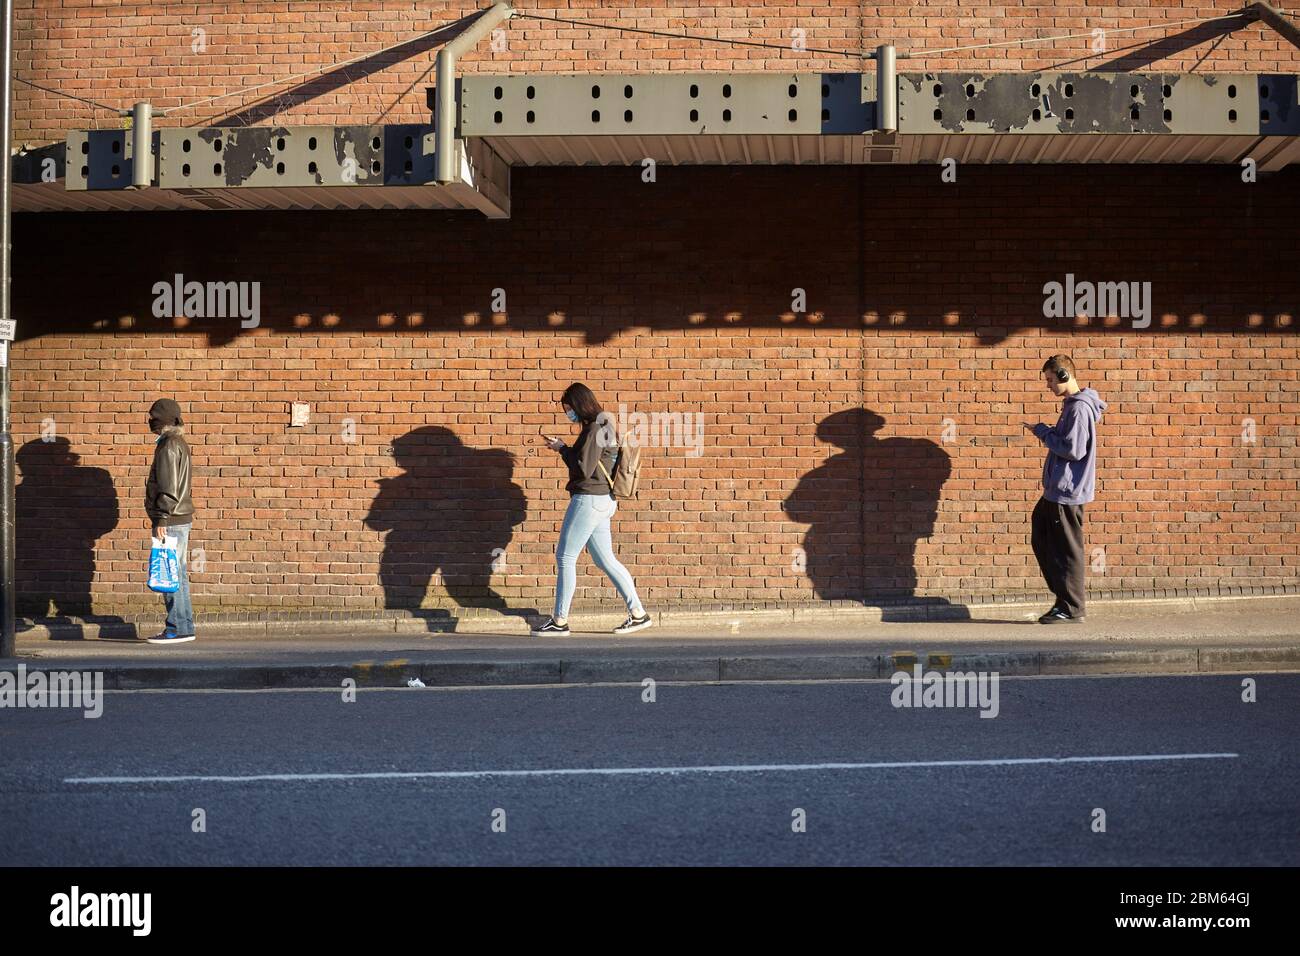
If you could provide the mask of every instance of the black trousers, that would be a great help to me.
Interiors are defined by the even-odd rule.
[[[1049,588],[1056,597],[1058,605],[1074,616],[1083,616],[1085,608],[1085,565],[1083,537],[1084,506],[1058,504],[1042,498],[1035,507],[1032,517],[1032,547],[1043,575]]]

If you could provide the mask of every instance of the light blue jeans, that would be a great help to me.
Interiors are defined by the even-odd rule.
[[[165,526],[162,533],[178,539],[176,546],[180,575],[180,585],[177,591],[163,594],[167,614],[165,625],[166,633],[182,636],[194,635],[195,631],[188,576],[188,542],[193,523]]]
[[[632,577],[626,568],[618,561],[613,552],[610,521],[617,508],[617,501],[608,495],[574,494],[566,511],[556,549],[557,573],[556,597],[553,618],[557,621],[566,621],[576,585],[576,559],[584,547],[589,551],[595,565],[612,580],[630,613],[641,608]]]

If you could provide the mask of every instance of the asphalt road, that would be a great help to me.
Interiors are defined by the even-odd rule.
[[[659,685],[650,704],[639,685],[361,691],[350,704],[336,691],[112,692],[98,720],[69,709],[0,709],[0,863],[9,865],[408,864],[1300,865],[1300,674],[1260,674],[1256,703],[1241,702],[1243,676],[1002,678],[997,718],[980,718],[978,709],[893,707],[890,682]],[[796,808],[806,813],[806,832],[793,832]],[[1093,832],[1096,809],[1105,810],[1106,832]],[[192,832],[197,809],[203,810],[207,832]],[[497,810],[504,811],[505,832],[492,830]]]

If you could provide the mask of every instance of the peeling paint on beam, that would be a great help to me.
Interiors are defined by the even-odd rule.
[[[433,126],[409,124],[384,126],[211,128],[200,130],[161,130],[160,187],[274,187],[420,185],[433,181]]]
[[[1286,75],[1216,74],[1197,76],[1182,74],[1066,73],[986,74],[946,72],[900,75],[900,132],[911,134],[943,133],[1136,134],[1259,135],[1262,124],[1273,122],[1277,135],[1294,135],[1300,131],[1288,116],[1286,89],[1294,89],[1295,77]]]
[[[460,131],[466,137],[562,139],[576,137],[860,135],[878,128],[875,73],[807,74],[674,73],[670,74],[477,75],[461,78]],[[959,133],[1259,135],[1262,125],[1285,115],[1285,95],[1270,109],[1264,90],[1284,88],[1295,76],[1242,74],[1153,74],[1086,72],[982,73],[904,73],[898,74],[900,134]],[[1275,135],[1290,135],[1286,119]]]

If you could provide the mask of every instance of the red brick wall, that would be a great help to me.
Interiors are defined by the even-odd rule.
[[[398,529],[384,571],[400,604],[437,561],[463,597],[489,584],[503,598],[544,603],[551,589],[552,545],[565,502],[562,471],[549,452],[536,454],[538,429],[568,435],[556,398],[571,380],[587,381],[611,407],[705,414],[703,455],[648,448],[645,500],[623,505],[615,522],[619,552],[654,605],[741,600],[794,601],[905,589],[914,538],[917,591],[941,596],[1040,589],[1026,534],[1043,454],[1018,423],[1056,418],[1037,371],[1046,354],[1067,350],[1111,405],[1102,427],[1099,502],[1088,510],[1089,547],[1105,548],[1105,573],[1092,576],[1096,591],[1295,584],[1299,551],[1297,409],[1300,194],[1295,170],[1244,185],[1233,168],[963,168],[959,185],[939,185],[936,168],[662,169],[658,184],[643,184],[636,169],[516,170],[514,218],[492,223],[470,214],[240,213],[25,215],[17,220],[14,309],[27,338],[13,349],[16,440],[33,440],[48,417],[86,466],[107,469],[121,499],[120,523],[97,543],[94,593],[104,605],[140,598],[146,534],[140,492],[151,454],[144,413],[155,396],[174,395],[188,408],[200,520],[194,538],[208,558],[196,592],[203,605],[382,605],[383,533],[366,525],[383,477],[392,481],[372,523]],[[261,281],[262,328],[241,333],[237,319],[175,321],[151,317],[152,285],[181,271],[188,279]],[[1044,320],[1042,286],[1069,273],[1088,280],[1153,282],[1154,321],[1142,332],[1121,321]],[[820,421],[854,407],[883,418],[869,441],[858,422],[836,448],[816,435]],[[486,457],[403,435],[441,427]],[[610,600],[613,591],[585,571],[578,601]],[[312,424],[288,428],[289,402],[310,402]],[[791,314],[790,290],[808,289],[808,316]],[[508,573],[477,579],[501,547]],[[489,296],[506,290],[507,314],[494,317]],[[385,452],[395,441],[410,458],[404,470]],[[1244,419],[1255,420],[1255,443],[1242,443]],[[354,419],[356,442],[342,440],[345,418]],[[58,489],[57,467],[39,485]],[[447,598],[435,579],[429,600]]]
[[[1300,51],[1259,21],[1241,26],[1239,21],[1110,34],[1103,54],[1092,51],[1092,30],[1115,31],[1223,16],[1240,9],[1239,0],[1127,0],[1115,3],[1027,3],[939,2],[873,5],[782,0],[742,5],[607,3],[600,0],[530,0],[517,4],[522,13],[675,32],[759,40],[784,46],[780,49],[734,46],[611,31],[522,17],[510,21],[505,50],[494,52],[486,41],[458,62],[465,73],[704,70],[851,71],[862,67],[856,56],[832,56],[821,50],[857,52],[891,41],[903,53],[1081,33],[1056,43],[990,48],[900,60],[901,70],[1111,70],[1227,72],[1300,72]],[[380,50],[486,8],[489,2],[438,3],[425,0],[375,0],[371,2],[167,3],[108,0],[16,0],[15,50],[19,78],[120,109],[146,97],[160,110],[280,79]],[[354,66],[156,118],[158,126],[275,121],[289,123],[427,122],[426,93],[439,38],[410,44]],[[15,89],[15,142],[61,140],[68,128],[121,125],[113,114],[19,83]],[[792,49],[795,28],[805,30],[805,50]]]
[[[962,168],[958,185],[941,185],[936,168],[664,168],[650,185],[633,169],[515,170],[512,220],[439,213],[253,213],[20,215],[15,226],[14,307],[22,339],[13,350],[15,435],[20,447],[20,582],[30,602],[74,601],[86,581],[98,610],[157,603],[141,583],[147,542],[141,493],[151,450],[144,412],[155,397],[172,394],[187,407],[204,569],[194,577],[199,608],[469,603],[497,595],[516,606],[547,608],[553,583],[552,548],[565,500],[561,468],[535,441],[539,429],[568,434],[555,399],[569,381],[584,380],[612,407],[705,414],[703,455],[648,448],[645,499],[620,507],[615,541],[649,605],[926,594],[949,597],[1042,590],[1027,540],[1042,454],[1018,423],[1056,417],[1036,372],[1046,354],[1067,350],[1106,399],[1098,503],[1088,509],[1089,547],[1105,549],[1093,591],[1296,586],[1299,551],[1297,433],[1300,177],[1294,169],[1247,186],[1232,167],[1024,167]],[[385,45],[480,6],[376,3],[158,5],[66,2],[19,3],[19,77],[120,107],[148,94],[158,108],[283,76]],[[530,4],[543,13],[782,41],[802,26],[810,48],[933,47],[1168,22],[1230,11],[1236,4],[1143,4],[670,7]],[[481,48],[463,60],[465,70],[855,69],[854,59],[674,41],[517,20],[505,54]],[[1300,71],[1300,52],[1260,24],[1222,34],[1211,26],[1153,46],[1154,33],[1111,37],[1109,53],[1089,57],[1088,39],[903,62],[902,68]],[[159,122],[424,122],[434,45],[304,85],[284,101],[259,93]],[[1069,273],[1086,280],[1153,282],[1153,326],[1043,319],[1042,286]],[[235,320],[155,320],[152,286],[178,272],[198,281],[260,281],[262,327],[245,333]],[[16,142],[42,142],[117,118],[23,85],[18,88]],[[577,607],[612,603],[613,592],[582,558]],[[311,425],[288,428],[289,402],[311,403]],[[808,315],[791,313],[794,287],[808,290]],[[508,294],[505,316],[491,314],[494,288]],[[193,28],[206,30],[206,51],[190,52]],[[1244,419],[1255,421],[1255,442],[1242,442]]]

